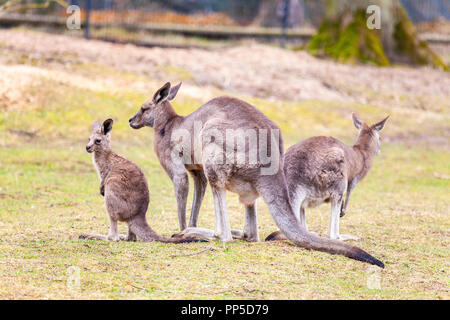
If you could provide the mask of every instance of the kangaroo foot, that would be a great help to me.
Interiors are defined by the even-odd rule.
[[[244,237],[244,232],[240,230],[232,229],[231,231],[233,239],[235,239],[242,240]]]
[[[214,233],[214,238],[223,242],[231,242],[233,241],[233,237],[231,233],[231,231],[229,234],[219,233]]]
[[[258,236],[251,236],[245,232],[240,230],[232,229],[231,232],[233,239],[244,240],[244,241],[253,242],[257,242],[259,241]]]
[[[110,235],[104,236],[106,235],[92,234],[88,234],[86,235],[80,235],[79,238],[80,239],[94,240],[113,241],[118,241],[125,240],[128,238],[127,235],[122,234]]]
[[[128,239],[128,236],[124,234],[110,234],[107,236],[107,240],[112,241],[117,241],[115,242],[119,241],[126,240]]]
[[[337,239],[344,241],[348,241],[352,240],[356,241],[360,240],[360,238],[356,236],[343,234],[340,234]]]
[[[206,240],[213,240],[214,238],[214,231],[212,230],[201,228],[192,227],[188,227],[182,231],[174,234],[171,236],[174,238],[181,238],[185,239],[198,238]]]
[[[231,235],[231,232],[228,237],[222,234],[216,234],[215,231],[208,229],[200,228],[188,227],[182,231],[172,235],[172,237],[177,238],[190,239],[194,238],[198,238],[206,240],[219,240],[225,242],[231,242],[233,239]]]
[[[128,241],[137,241],[137,236],[135,234],[131,233],[130,235],[129,233],[125,240]]]

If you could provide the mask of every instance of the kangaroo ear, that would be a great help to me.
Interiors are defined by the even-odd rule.
[[[182,82],[180,82],[180,83],[170,89],[170,93],[168,97],[169,102],[170,101],[173,100],[176,96],[178,91],[181,86]]]
[[[102,126],[100,122],[98,121],[96,121],[92,126],[92,131],[95,132],[101,132],[102,130]]]
[[[388,120],[389,116],[386,117],[386,118],[379,122],[373,125],[372,128],[378,131],[382,130],[384,126],[386,121]]]
[[[352,116],[353,122],[355,126],[358,130],[360,129],[362,124],[363,124],[363,120],[355,113],[352,113]]]
[[[153,98],[153,102],[156,104],[160,103],[166,99],[168,98],[170,91],[171,86],[170,82],[168,82],[156,92]]]
[[[103,133],[106,135],[111,132],[113,124],[113,120],[112,119],[108,119],[103,122]]]

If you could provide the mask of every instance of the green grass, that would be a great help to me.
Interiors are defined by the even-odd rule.
[[[367,289],[367,265],[338,256],[300,249],[286,242],[272,243],[248,243],[237,241],[226,245],[225,251],[221,243],[172,245],[156,243],[113,243],[77,240],[77,235],[84,233],[107,233],[108,221],[102,198],[98,193],[98,181],[89,155],[83,151],[83,143],[74,143],[63,147],[52,147],[27,145],[15,148],[4,148],[0,151],[1,163],[0,262],[1,285],[0,297],[5,298],[204,298],[285,298],[290,299],[313,298],[448,298],[448,180],[435,179],[434,172],[449,174],[448,160],[449,154],[430,148],[409,149],[395,145],[385,146],[368,178],[356,189],[347,215],[342,220],[342,231],[363,237],[357,244],[386,262],[386,269],[381,271],[382,290]],[[162,234],[169,235],[177,231],[176,205],[170,183],[149,146],[141,145],[127,146],[124,140],[115,149],[140,165],[147,174],[151,196],[148,219],[153,228]],[[307,212],[310,229],[326,234],[329,216],[328,208],[324,206]],[[239,228],[243,225],[243,209],[234,195],[230,194],[227,200],[232,227]],[[70,265],[81,268],[81,292],[68,289],[65,281],[61,281]],[[262,237],[276,229],[265,205],[259,201],[259,230]],[[213,204],[209,190],[201,211],[199,225],[210,228],[214,226]],[[171,255],[192,253],[211,245],[217,250],[190,257],[171,257]],[[124,233],[127,227],[122,224],[119,229]],[[413,161],[420,159],[420,167]]]
[[[273,101],[245,97],[281,126],[287,146],[310,135],[333,135],[350,144],[357,134],[350,119],[350,111],[357,111],[370,122],[380,120],[389,112],[391,117],[382,133],[382,150],[368,176],[355,190],[346,215],[341,221],[341,231],[359,236],[363,239],[355,243],[386,263],[386,269],[378,270],[381,280],[381,289],[368,289],[369,265],[342,257],[301,249],[287,242],[265,243],[232,242],[225,245],[219,242],[172,245],[157,243],[125,242],[115,243],[78,240],[78,235],[88,233],[108,233],[108,220],[103,199],[98,193],[99,182],[89,154],[84,151],[92,122],[110,117],[116,120],[112,136],[113,149],[137,163],[144,171],[148,179],[151,197],[147,219],[156,232],[168,236],[178,231],[175,199],[171,182],[160,166],[153,150],[152,130],[148,128],[136,131],[127,127],[127,120],[150,95],[146,92],[125,87],[113,91],[86,89],[42,79],[23,89],[24,103],[19,107],[2,110],[0,117],[0,298],[44,298],[219,299],[400,299],[449,299],[449,223],[450,150],[439,144],[412,143],[397,136],[415,137],[439,135],[448,132],[449,112],[440,114],[429,111],[378,108],[368,105],[314,101],[299,102]],[[311,230],[326,236],[329,220],[329,206],[323,206],[307,211],[308,224]],[[244,221],[243,208],[234,194],[228,194],[227,202],[232,228],[242,228]],[[214,228],[213,198],[208,189],[200,214],[199,227]],[[276,228],[265,204],[259,200],[259,232],[262,239]],[[184,96],[181,89],[173,107],[183,115],[192,112],[203,102]],[[79,290],[67,287],[67,270],[72,266],[80,268],[81,286]],[[78,73],[87,76],[100,73],[96,66],[83,65],[78,67]],[[102,77],[134,77],[114,70],[102,69]],[[172,256],[197,252],[211,245],[215,250],[192,256]],[[23,136],[11,130],[36,133],[36,137]],[[121,223],[120,232],[126,232],[126,226]],[[184,71],[167,68],[179,74]],[[192,185],[189,204],[192,199]]]

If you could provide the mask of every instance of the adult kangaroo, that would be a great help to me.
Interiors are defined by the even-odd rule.
[[[181,239],[169,238],[158,235],[148,224],[146,220],[146,213],[149,202],[149,194],[147,181],[144,174],[136,164],[112,151],[110,145],[110,135],[113,123],[113,119],[107,119],[103,123],[95,122],[92,127],[92,133],[86,146],[86,152],[92,153],[94,166],[97,170],[100,180],[100,194],[105,197],[105,202],[110,220],[110,227],[108,235],[91,234],[87,235],[80,235],[79,239],[89,239],[113,241],[118,241],[123,240],[134,241],[138,238],[143,241],[157,241],[171,243],[196,242],[200,240],[190,239]],[[125,221],[128,225],[128,235],[118,234],[117,221]]]
[[[315,207],[325,202],[331,202],[331,213],[329,235],[330,239],[351,240],[359,240],[355,236],[339,234],[339,219],[344,216],[352,192],[358,183],[366,176],[372,165],[373,160],[380,150],[379,131],[383,128],[388,117],[377,123],[369,126],[357,115],[353,112],[352,116],[355,127],[360,130],[354,146],[348,146],[333,137],[316,136],[303,140],[289,148],[285,154],[284,169],[288,187],[291,204],[302,226],[307,230],[305,208]],[[286,239],[281,232],[277,231],[267,237],[266,241]]]
[[[234,237],[258,242],[256,200],[260,195],[266,203],[272,216],[280,230],[295,244],[302,247],[341,255],[383,267],[383,263],[361,249],[341,241],[322,238],[309,232],[301,226],[290,205],[287,187],[283,170],[283,142],[279,127],[255,107],[241,100],[230,97],[222,97],[214,98],[186,117],[177,115],[170,102],[175,98],[181,84],[171,88],[171,83],[167,83],[156,92],[152,99],[144,103],[138,112],[129,121],[131,127],[137,129],[147,126],[154,127],[154,147],[161,164],[173,182],[177,198],[181,231],[177,237],[198,236],[210,239],[215,238],[225,241],[231,241]],[[198,211],[207,181],[210,183],[214,200],[216,222],[214,231],[195,227]],[[241,202],[246,208],[244,232],[231,231],[226,210],[225,195],[226,190],[237,193]],[[186,170],[200,177],[202,188],[196,191],[189,228],[184,229],[186,202],[188,191],[188,181]],[[235,138],[244,136],[244,143],[235,144]]]

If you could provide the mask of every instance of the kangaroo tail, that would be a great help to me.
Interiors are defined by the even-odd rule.
[[[273,179],[271,185],[267,184],[258,191],[268,206],[271,214],[282,233],[291,241],[295,244],[301,247],[326,252],[332,254],[339,254],[357,260],[369,263],[384,268],[384,264],[379,260],[375,258],[360,248],[353,246],[342,241],[323,238],[310,233],[304,228],[300,224],[295,216],[289,203],[287,188],[273,188]]]
[[[194,239],[186,238],[188,239],[178,238],[171,238],[158,235],[148,224],[145,217],[137,217],[130,219],[129,223],[129,227],[131,231],[135,234],[143,241],[149,242],[150,241],[156,241],[166,243],[176,243],[174,244],[182,243],[203,242],[207,242],[206,240]]]
[[[285,236],[280,232],[282,231],[277,231],[273,232],[268,236],[265,239],[265,241],[272,241],[283,240],[287,240],[286,236]]]

